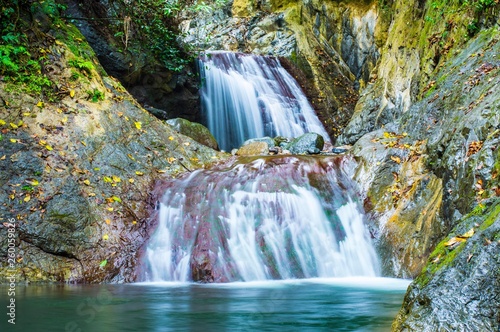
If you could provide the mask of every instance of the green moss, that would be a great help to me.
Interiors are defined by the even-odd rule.
[[[484,231],[494,223],[500,213],[500,202],[497,202],[496,204],[491,207],[490,212],[482,224],[480,225],[479,230]]]

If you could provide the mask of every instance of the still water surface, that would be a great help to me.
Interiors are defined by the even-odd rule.
[[[261,282],[218,284],[168,283],[147,283],[116,285],[69,285],[16,287],[16,325],[7,324],[6,306],[8,300],[6,287],[0,287],[3,311],[0,331],[71,331],[75,332],[92,331],[207,331],[373,331],[390,331],[390,325],[398,310],[409,282],[404,280],[381,278],[339,278],[335,279],[315,279]]]

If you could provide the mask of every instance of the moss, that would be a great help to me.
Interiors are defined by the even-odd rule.
[[[489,227],[494,223],[500,213],[500,202],[498,202],[492,206],[490,210],[491,211],[486,218],[482,224],[480,225],[479,230],[482,231],[486,230]]]

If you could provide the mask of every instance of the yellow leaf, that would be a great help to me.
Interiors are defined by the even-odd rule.
[[[167,171],[165,170],[157,170],[158,173],[164,173]]]
[[[402,135],[404,137],[408,136],[408,133],[407,132],[403,132]]]
[[[81,144],[85,146],[86,146],[86,143],[83,141],[81,141]]]
[[[89,193],[88,196],[90,197],[94,197],[97,195],[94,193]]]
[[[390,159],[397,163],[398,164],[402,163],[401,162],[401,159],[399,157],[395,156],[391,156]]]
[[[45,140],[41,140],[40,139],[39,144],[43,146],[47,144]]]
[[[103,176],[103,178],[104,182],[108,183],[112,183],[113,181],[110,177],[106,176]]]
[[[191,144],[188,142],[183,143],[185,146],[189,146]]]
[[[103,235],[103,240],[108,240],[109,238],[110,237],[106,234]]]
[[[120,117],[124,116],[123,115],[123,112],[119,112],[116,114]]]
[[[32,114],[28,112],[24,112],[23,115],[24,116],[26,117],[30,117],[31,115]]]
[[[70,96],[72,99],[75,95],[75,90],[70,90]]]
[[[9,195],[9,198],[12,200],[16,199],[15,198],[15,196],[16,195],[13,194]]]
[[[113,196],[111,197],[113,201],[121,203],[122,201],[119,197],[115,196]]]
[[[19,141],[16,139],[10,139],[10,142],[15,143]]]
[[[14,123],[10,123],[10,126],[14,129],[18,129],[18,126],[15,124]]]
[[[169,136],[168,139],[172,141],[173,139],[174,141],[174,137],[173,136]]]
[[[117,183],[121,182],[121,178],[117,176],[113,175],[112,177],[113,181]]]
[[[107,208],[107,210],[111,212],[115,209],[113,207],[111,207]]]
[[[457,243],[466,241],[466,239],[458,237],[453,237],[444,244],[446,246],[452,246]]]
[[[129,121],[129,119],[126,115],[125,118],[124,116],[125,120]]]
[[[48,151],[52,151],[54,149],[49,145],[45,145],[45,147]]]
[[[5,160],[6,159],[6,155],[2,155],[4,156],[0,157],[0,160]]]
[[[90,186],[90,181],[87,179],[83,181],[84,184],[88,186],[89,184]]]
[[[108,226],[111,222],[110,219],[106,219],[105,221],[107,225],[108,223]]]
[[[474,229],[475,228],[471,228],[470,230],[458,237],[463,238],[469,238],[473,236],[475,232]]]
[[[136,122],[134,123],[136,128],[140,130],[142,126],[142,123],[140,122]]]
[[[127,154],[127,155],[130,159],[135,161],[135,159],[131,154]]]
[[[24,125],[24,122],[21,120],[19,120],[17,124],[18,127],[20,127]]]
[[[386,132],[383,133],[384,138],[391,138],[394,136],[390,133]]]
[[[6,124],[6,122],[5,121],[0,119],[0,125],[2,126]]]
[[[131,222],[133,223],[131,224],[135,224],[134,225],[138,222],[135,220]]]
[[[33,186],[35,186],[39,185],[39,181],[38,181],[35,179],[30,181],[28,180],[26,180],[26,182]]]
[[[145,175],[144,174],[144,173],[139,171],[136,171],[135,174],[139,176]]]
[[[27,195],[26,196],[23,200],[25,201],[23,202],[29,202],[31,198],[31,197],[29,194]]]
[[[175,161],[177,159],[173,157],[169,157],[168,159],[167,157],[167,160],[170,164],[171,163]]]
[[[135,180],[132,178],[131,177],[128,181],[130,182],[128,183],[134,183]]]
[[[43,107],[44,105],[45,104],[41,101],[39,101],[36,106],[39,107]]]
[[[101,169],[99,167],[95,167],[94,170],[94,171],[98,171]]]
[[[190,158],[190,160],[196,162],[200,160],[197,158]]]
[[[61,118],[61,123],[64,125],[68,120],[67,116],[65,116],[62,120]]]

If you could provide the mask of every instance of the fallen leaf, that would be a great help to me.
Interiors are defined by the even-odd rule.
[[[0,160],[5,160],[6,159],[6,155],[2,155],[4,156],[0,157]]]
[[[52,151],[54,149],[49,145],[45,145],[45,147],[48,151]]]
[[[31,199],[31,197],[28,193],[28,196],[27,194],[23,200],[25,201],[23,202],[29,202]]]
[[[99,265],[102,269],[103,268],[107,265],[107,259],[104,259],[106,260],[101,261]],[[104,239],[107,240],[107,237]]]
[[[87,179],[83,181],[84,184],[88,186],[90,185],[90,181]]]
[[[142,123],[140,122],[136,122],[134,123],[136,128],[140,130],[142,127]]]
[[[401,162],[401,159],[399,157],[395,156],[391,156],[390,159],[397,163],[398,164],[402,163]]]
[[[135,174],[139,176],[145,175],[144,174],[144,173],[139,171],[136,171]]]
[[[18,125],[14,124],[15,123],[10,123],[10,126],[14,129],[18,129]]]
[[[41,101],[40,101],[35,105],[38,107],[43,107],[44,105],[45,104]]]
[[[121,182],[121,178],[117,176],[113,175],[112,178],[113,181],[117,183]]]
[[[72,99],[75,95],[75,90],[70,90],[70,96]]]
[[[469,238],[473,236],[475,232],[474,229],[475,228],[471,228],[470,230],[463,234],[458,237],[463,238]]]
[[[103,235],[103,240],[108,240],[109,238],[110,237],[106,234]]]
[[[452,246],[458,243],[466,241],[466,239],[458,237],[454,237],[452,238],[445,243],[444,245],[448,247],[451,246]]]
[[[106,219],[105,221],[107,225],[108,223],[108,226],[111,222],[110,219]]]
[[[15,143],[19,141],[16,139],[10,139],[10,142]]]
[[[106,176],[103,176],[103,178],[104,182],[109,183],[113,183],[113,181],[110,177]]]
[[[135,159],[131,154],[127,154],[127,155],[131,160],[135,161]]]
[[[169,136],[168,139],[172,141],[173,139],[174,141],[174,137],[173,136]]]
[[[94,197],[97,195],[94,193],[89,193],[88,196],[90,197]]]
[[[122,201],[119,197],[115,196],[113,196],[111,197],[113,201],[121,203]]]
[[[130,182],[128,183],[134,183],[135,180],[132,178],[131,177],[128,181]]]
[[[6,124],[6,122],[5,121],[0,119],[0,125],[2,126]]]
[[[33,186],[35,186],[39,185],[39,181],[35,179],[33,180],[26,180],[26,182]]]
[[[112,207],[110,207],[106,209],[109,211],[112,212],[114,211],[114,208]]]

